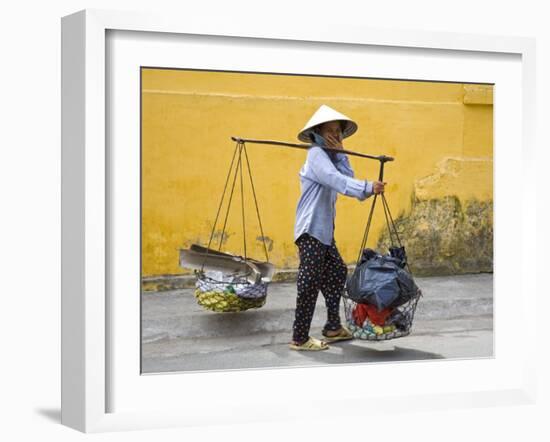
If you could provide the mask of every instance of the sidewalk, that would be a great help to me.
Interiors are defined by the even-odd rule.
[[[493,274],[476,274],[445,277],[415,278],[424,295],[418,304],[413,331],[410,336],[386,342],[369,342],[354,340],[331,345],[331,349],[321,352],[295,352],[288,349],[293,318],[296,293],[295,283],[274,283],[269,286],[267,303],[263,308],[240,313],[215,313],[204,310],[196,304],[192,289],[157,292],[143,292],[142,297],[142,341],[143,373],[175,371],[321,365],[335,363],[370,362],[454,358],[491,357],[493,352]],[[319,337],[327,313],[320,293],[310,335]]]

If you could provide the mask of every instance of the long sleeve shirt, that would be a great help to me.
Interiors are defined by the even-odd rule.
[[[373,195],[373,182],[356,179],[346,154],[339,152],[335,154],[329,153],[317,145],[313,145],[308,151],[307,158],[299,173],[301,193],[297,206],[294,230],[294,242],[298,239],[301,234],[308,233],[326,245],[331,245],[334,237],[335,221],[335,205],[338,193],[358,199],[362,201]]]

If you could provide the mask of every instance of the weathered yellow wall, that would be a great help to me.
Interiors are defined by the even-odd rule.
[[[197,242],[204,244],[208,241],[235,146],[230,136],[297,142],[296,135],[320,104],[326,104],[354,119],[359,125],[358,132],[343,143],[345,148],[371,154],[393,155],[397,160],[386,165],[387,196],[393,216],[408,214],[415,199],[429,199],[455,195],[461,200],[492,201],[492,178],[493,126],[492,86],[440,83],[211,72],[143,69],[142,78],[142,275],[147,276],[190,273],[178,267],[178,249]],[[293,242],[293,233],[296,205],[300,193],[298,174],[306,155],[305,150],[248,144],[247,150],[251,164],[264,233],[270,240],[270,260],[279,268],[294,268],[298,265],[297,249]],[[337,203],[336,242],[345,261],[351,264],[358,255],[370,203],[339,195]],[[249,185],[245,196],[247,223],[247,254],[262,259],[264,253]],[[239,192],[235,196],[227,227],[228,239],[221,249],[243,255],[240,197]],[[378,162],[349,157],[358,179],[377,179]],[[384,219],[381,205],[377,211],[368,245],[375,247]],[[216,227],[220,232],[223,224],[221,218]]]

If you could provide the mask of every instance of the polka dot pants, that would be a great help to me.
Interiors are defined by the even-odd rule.
[[[300,344],[308,340],[310,328],[319,291],[323,294],[327,311],[327,320],[324,327],[324,331],[337,330],[341,327],[339,312],[340,299],[345,285],[347,274],[347,268],[333,240],[331,246],[327,246],[314,237],[304,232],[296,241],[299,251],[300,262],[297,279],[297,295],[295,315],[293,326],[293,341]]]

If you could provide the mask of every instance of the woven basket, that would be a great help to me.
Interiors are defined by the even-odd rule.
[[[219,281],[207,276],[202,272],[196,272],[197,277],[195,295],[198,304],[208,310],[216,312],[240,312],[255,308],[260,308],[265,304],[267,295],[267,289],[268,283],[261,282],[257,284],[253,284],[249,282],[244,278],[235,277],[231,283],[224,281]]]
[[[371,341],[382,341],[394,339],[406,336],[411,333],[416,307],[419,299],[422,295],[420,288],[414,296],[408,302],[394,309],[392,316],[400,318],[393,325],[389,318],[384,326],[377,326],[370,321],[368,317],[362,325],[356,324],[352,313],[358,304],[345,295],[343,298],[346,323],[355,338]]]

